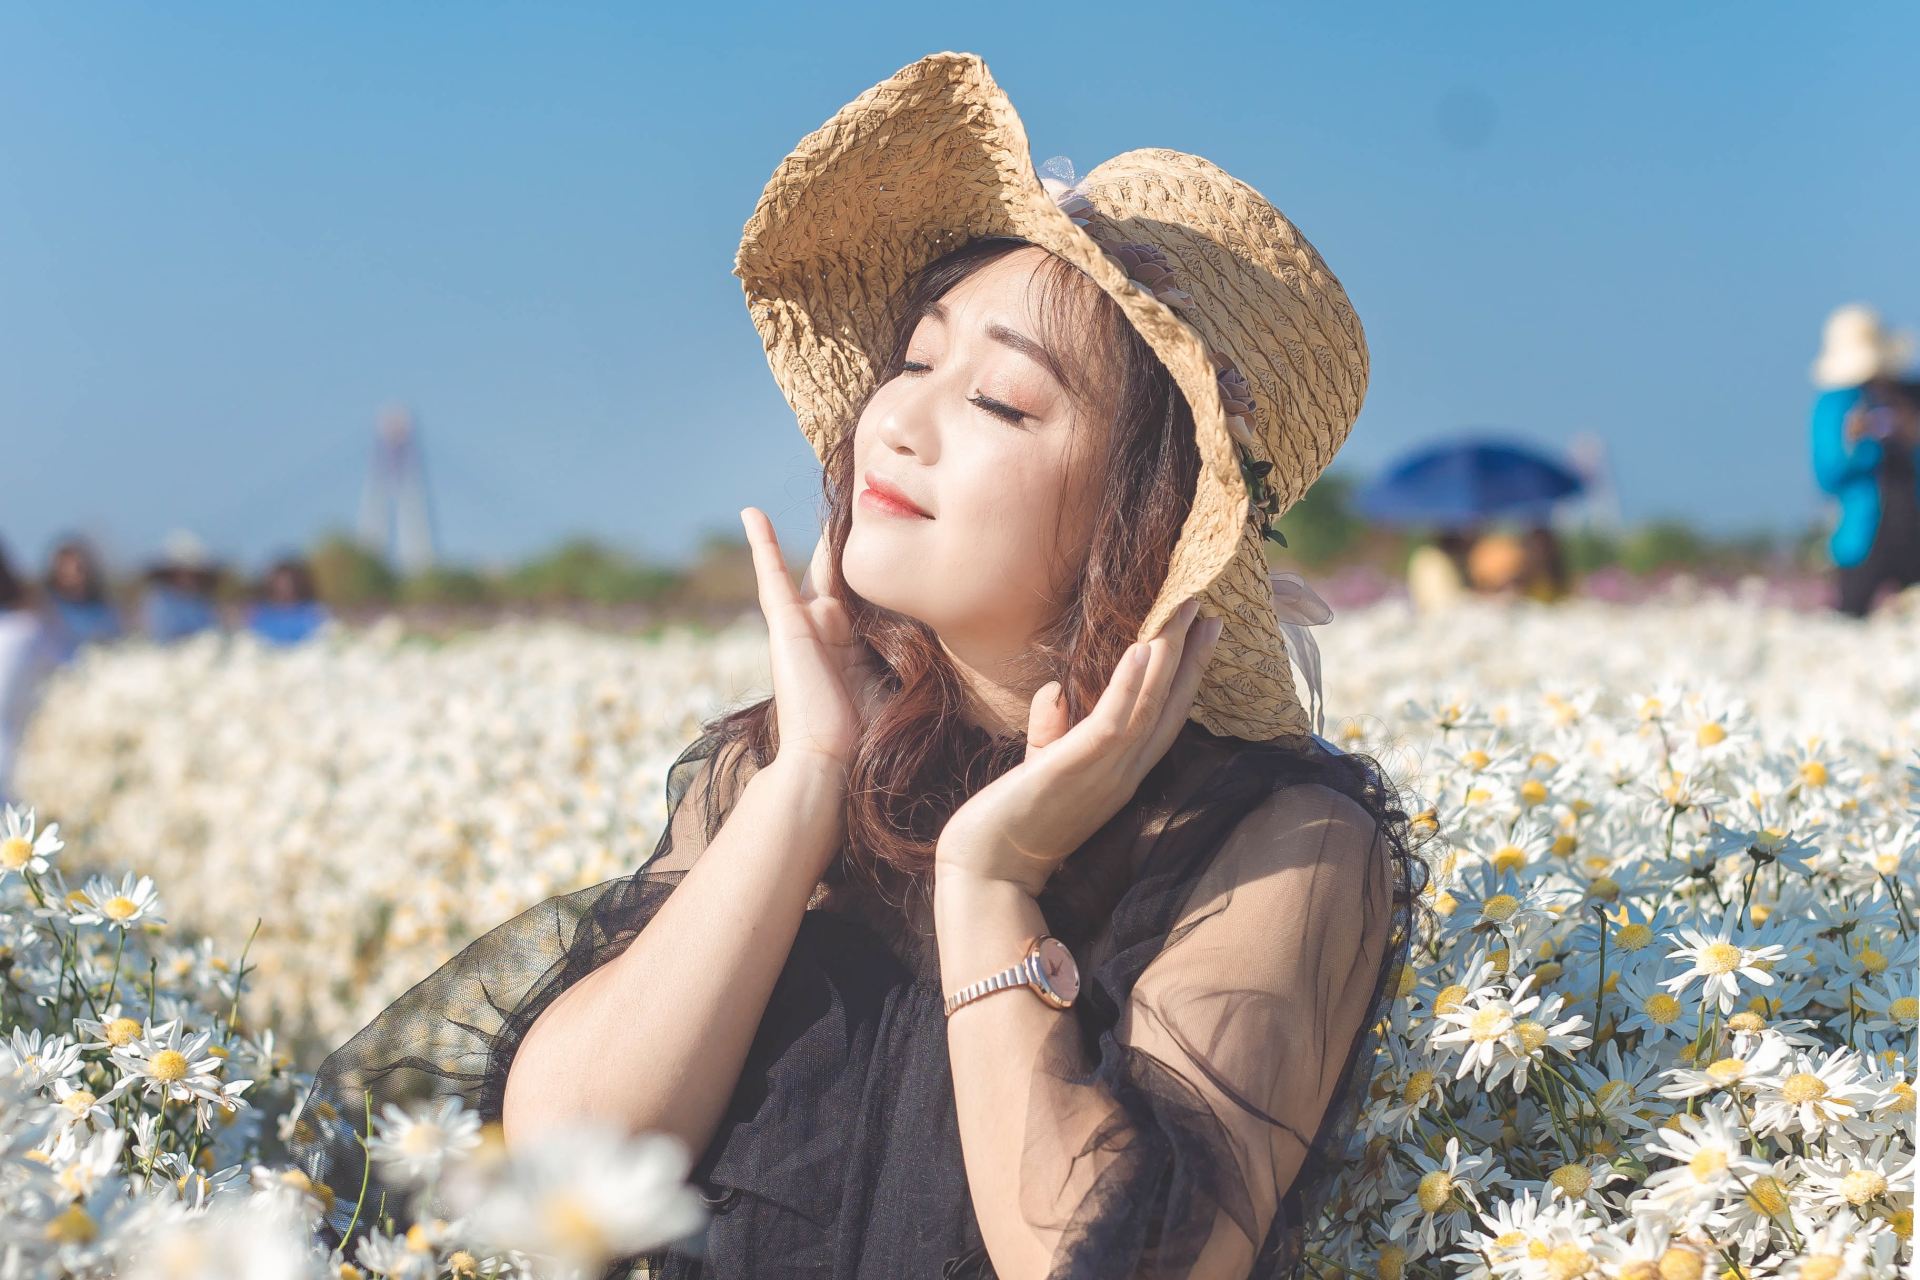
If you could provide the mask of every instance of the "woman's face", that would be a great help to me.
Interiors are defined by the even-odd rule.
[[[1047,368],[1051,357],[1039,348],[1039,282],[1032,277],[1049,255],[1031,246],[995,258],[953,287],[913,331],[902,372],[876,390],[855,428],[853,517],[841,569],[850,588],[872,604],[925,622],[959,663],[991,677],[996,665],[1022,652],[1032,636],[1068,606],[1068,593],[1087,555],[1103,439],[1093,417]],[[902,515],[880,508],[868,492],[873,479],[904,494],[927,516]]]

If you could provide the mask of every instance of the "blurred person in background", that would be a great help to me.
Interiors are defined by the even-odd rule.
[[[153,641],[162,643],[219,627],[219,618],[214,596],[222,572],[199,539],[187,531],[174,531],[166,540],[163,557],[147,571],[147,586],[141,601],[141,627]]]
[[[1882,586],[1898,589],[1920,583],[1920,469],[1916,469],[1916,448],[1920,446],[1920,387],[1898,375],[1914,353],[1912,335],[1888,333],[1876,312],[1860,304],[1837,307],[1825,323],[1821,350],[1810,371],[1818,392],[1811,414],[1812,461],[1819,487],[1839,500],[1839,516],[1828,543],[1836,573],[1839,610],[1854,617],[1865,617]]]
[[[1456,528],[1441,531],[1434,540],[1417,545],[1409,558],[1406,571],[1409,596],[1417,612],[1429,613],[1445,609],[1468,597],[1472,592],[1468,574],[1468,558],[1476,536],[1470,529]]]
[[[77,536],[64,539],[53,549],[45,579],[46,600],[55,630],[56,653],[61,664],[71,660],[84,644],[117,639],[124,630],[118,611],[109,598],[105,576],[91,543]]]
[[[1522,541],[1524,558],[1519,585],[1520,594],[1528,598],[1545,603],[1559,602],[1569,594],[1570,582],[1561,540],[1550,526],[1540,523],[1529,527]]]
[[[248,610],[247,627],[254,635],[271,644],[292,645],[306,640],[332,616],[318,600],[310,567],[303,557],[287,556],[275,562],[264,577],[259,589],[260,599]]]
[[[11,780],[13,764],[42,681],[57,662],[53,629],[31,599],[27,584],[14,571],[4,547],[0,544],[0,802],[12,801]]]
[[[1484,594],[1499,594],[1519,591],[1525,583],[1528,564],[1528,552],[1520,539],[1505,531],[1486,532],[1474,540],[1467,557],[1468,579],[1474,591]]]

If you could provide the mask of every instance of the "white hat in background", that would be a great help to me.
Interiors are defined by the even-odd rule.
[[[1856,386],[1877,376],[1899,372],[1914,355],[1913,334],[1886,330],[1877,312],[1863,303],[1838,306],[1825,321],[1821,351],[1809,370],[1816,386],[1826,389]]]

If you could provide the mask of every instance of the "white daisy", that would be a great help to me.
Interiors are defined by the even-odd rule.
[[[42,1090],[53,1082],[75,1075],[81,1068],[81,1046],[66,1035],[14,1026],[10,1040],[0,1042],[0,1071],[19,1077],[30,1090]]]
[[[1776,981],[1767,967],[1785,958],[1785,947],[1778,944],[1747,946],[1733,940],[1738,930],[1728,921],[1723,921],[1715,932],[1707,933],[1695,928],[1682,928],[1677,931],[1686,944],[1668,951],[1669,958],[1686,961],[1690,967],[1684,972],[1665,980],[1661,985],[1677,994],[1685,992],[1698,978],[1708,1000],[1716,1005],[1723,1015],[1732,1012],[1738,1000],[1741,978],[1763,987],[1770,986]]]
[[[151,878],[128,872],[118,887],[106,876],[94,876],[76,896],[67,921],[73,925],[98,925],[128,929],[137,923],[164,923],[157,894]]]
[[[49,859],[65,847],[58,835],[58,823],[51,823],[35,834],[35,810],[29,809],[24,812],[12,805],[6,805],[0,827],[0,884],[10,874],[43,876],[49,869]]]
[[[480,1116],[464,1109],[459,1098],[451,1096],[441,1099],[435,1108],[415,1116],[393,1103],[385,1104],[367,1144],[368,1152],[380,1167],[407,1183],[420,1184],[435,1181],[447,1161],[460,1158],[480,1146]]]
[[[602,1129],[567,1128],[548,1132],[534,1148],[512,1152],[496,1176],[476,1179],[452,1178],[445,1192],[481,1245],[545,1256],[575,1270],[591,1272],[610,1260],[683,1239],[703,1227],[708,1215],[701,1197],[685,1183],[691,1162],[684,1143],[668,1134],[648,1133],[627,1139]]]
[[[1417,1223],[1418,1233],[1410,1248],[1414,1257],[1424,1256],[1438,1247],[1437,1230],[1448,1239],[1456,1238],[1481,1208],[1480,1194],[1506,1178],[1505,1170],[1486,1155],[1460,1156],[1458,1138],[1448,1138],[1443,1158],[1437,1160],[1417,1150],[1409,1153],[1420,1174],[1413,1193],[1390,1210],[1387,1235],[1398,1242]]]
[[[1648,1198],[1663,1211],[1684,1214],[1698,1207],[1711,1207],[1723,1197],[1738,1191],[1740,1181],[1748,1181],[1767,1172],[1770,1166],[1743,1151],[1743,1124],[1731,1106],[1714,1100],[1698,1116],[1676,1113],[1669,1124],[1650,1135],[1642,1147],[1648,1159],[1663,1155],[1677,1164],[1650,1174],[1643,1188]]]
[[[1837,1128],[1863,1138],[1871,1135],[1871,1122],[1863,1120],[1879,1096],[1879,1089],[1863,1077],[1864,1065],[1856,1051],[1840,1050],[1820,1059],[1819,1055],[1796,1051],[1791,1060],[1760,1082],[1752,1112],[1752,1124],[1757,1133],[1790,1136],[1799,1132],[1814,1140]]]
[[[139,1086],[148,1097],[157,1095],[163,1100],[193,1104],[200,1128],[209,1126],[211,1108],[216,1104],[224,1108],[245,1106],[239,1096],[251,1084],[250,1080],[225,1081],[218,1076],[226,1059],[206,1051],[213,1032],[206,1029],[182,1041],[179,1021],[167,1020],[126,1046],[113,1049],[111,1057],[123,1076],[101,1099],[104,1103]]]

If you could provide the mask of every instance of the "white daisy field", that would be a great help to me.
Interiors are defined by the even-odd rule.
[[[1423,837],[1433,929],[1421,933],[1383,1033],[1351,1155],[1311,1246],[1321,1276],[1846,1278],[1906,1274],[1912,1264],[1920,830],[1920,620],[1890,611],[1863,625],[1724,597],[1640,604],[1484,605],[1420,620],[1392,603],[1345,613],[1318,631],[1327,678],[1327,736],[1388,766]],[[518,1162],[458,1108],[370,1117],[374,1158],[467,1214],[387,1224],[350,1260],[303,1248],[298,1223],[318,1199],[356,1189],[302,1187],[268,1155],[307,1064],[484,928],[553,893],[622,874],[651,850],[663,812],[664,769],[707,716],[767,689],[763,628],[751,618],[730,632],[639,640],[555,627],[504,627],[432,646],[377,628],[285,654],[209,639],[165,651],[134,647],[92,654],[53,687],[24,751],[18,789],[36,806],[0,826],[0,1080],[0,1216],[0,1276],[215,1275],[221,1256],[270,1258],[257,1275],[509,1275],[536,1255],[590,1274],[604,1250],[633,1251],[697,1225],[683,1195],[684,1151],[572,1149]],[[555,1203],[582,1229],[554,1238]]]

